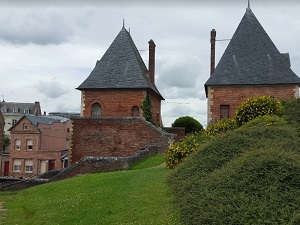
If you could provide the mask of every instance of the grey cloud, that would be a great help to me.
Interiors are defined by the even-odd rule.
[[[72,37],[73,33],[71,26],[66,21],[62,14],[57,12],[54,10],[49,11],[41,9],[40,11],[29,9],[23,11],[22,8],[12,9],[14,8],[5,8],[0,11],[0,17],[1,21],[0,28],[0,40],[10,43],[15,44],[34,44],[41,45],[54,44],[58,44],[66,42]]]
[[[67,93],[68,91],[63,85],[55,81],[47,82],[40,81],[36,86],[37,89],[39,93],[41,93],[45,94],[46,97],[54,99],[58,98]]]

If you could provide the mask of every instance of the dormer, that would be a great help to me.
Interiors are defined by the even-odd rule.
[[[13,113],[19,113],[19,109],[16,105],[13,109]]]
[[[8,108],[5,106],[4,105],[1,109],[2,114],[3,113],[7,113],[8,112]]]
[[[24,110],[24,114],[30,114],[30,109],[29,108],[25,108]]]

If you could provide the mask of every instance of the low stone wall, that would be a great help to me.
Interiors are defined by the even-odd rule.
[[[130,156],[126,157],[86,157],[82,159],[74,164],[64,169],[58,174],[53,177],[48,181],[54,181],[68,178],[76,176],[82,174],[94,173],[105,172],[115,171],[128,169],[132,164],[144,158],[157,154],[157,150],[156,146],[150,146],[145,149],[141,150]]]
[[[18,181],[14,183],[5,185],[5,184],[0,187],[0,191],[4,191],[19,190],[50,182],[52,182],[64,179],[69,178],[83,174],[94,173],[107,172],[112,171],[123,170],[128,169],[131,165],[140,160],[149,157],[158,153],[157,146],[150,146],[139,151],[132,155],[127,157],[86,157],[82,159],[76,163],[66,168],[59,171],[54,171],[41,175],[40,177],[27,180]],[[48,179],[41,179],[43,178],[50,178]]]

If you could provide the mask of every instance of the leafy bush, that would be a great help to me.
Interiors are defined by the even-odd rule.
[[[275,123],[268,127],[264,123],[253,124],[247,127],[243,126],[224,136],[218,136],[206,144],[201,146],[201,150],[197,151],[179,165],[173,171],[168,179],[173,189],[175,200],[181,211],[181,217],[185,225],[186,224],[295,224],[299,221],[300,201],[298,197],[300,193],[300,140],[295,127],[289,124]]]
[[[189,134],[179,141],[170,146],[166,151],[165,159],[166,161],[166,167],[172,169],[176,167],[184,158],[189,157],[190,154],[199,148],[200,145],[205,142],[205,140],[204,136],[199,133],[195,133],[193,134]]]
[[[237,107],[236,112],[234,117],[238,125],[241,125],[248,122],[253,119],[259,116],[270,115],[280,115],[282,110],[282,106],[279,100],[275,100],[275,99],[269,96],[262,96],[260,97],[256,97],[247,99],[247,100],[238,106]]]
[[[184,116],[176,119],[172,125],[172,127],[184,127],[185,129],[185,134],[187,134],[195,132],[199,132],[203,130],[203,126],[195,119],[189,116]]]
[[[244,128],[257,125],[260,124],[260,125],[264,125],[268,126],[277,124],[279,125],[283,125],[288,123],[281,117],[274,115],[263,115],[265,116],[260,116],[248,122],[243,125]]]
[[[297,99],[284,100],[282,101],[283,109],[282,115],[283,113],[283,118],[289,122],[290,123],[296,124],[300,125],[300,100],[299,98]]]
[[[204,132],[205,135],[210,136],[214,136],[218,135],[227,131],[231,131],[237,128],[237,124],[235,120],[233,119],[225,118],[213,124],[208,125],[205,131]]]

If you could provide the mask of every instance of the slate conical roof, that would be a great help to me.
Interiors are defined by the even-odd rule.
[[[231,40],[219,62],[214,72],[210,77],[205,84],[205,86],[226,85],[242,85],[275,84],[300,84],[300,79],[291,69],[289,64],[286,59],[286,55],[281,54],[276,47],[255,16],[251,9],[247,8],[246,12],[243,17]]]
[[[150,82],[148,75],[148,71],[132,39],[128,31],[123,26],[121,30],[115,39],[105,53],[101,59],[97,61],[96,66],[84,82],[77,88],[78,90],[113,89],[149,89],[155,92],[163,101],[163,98],[157,89],[155,85]]]

